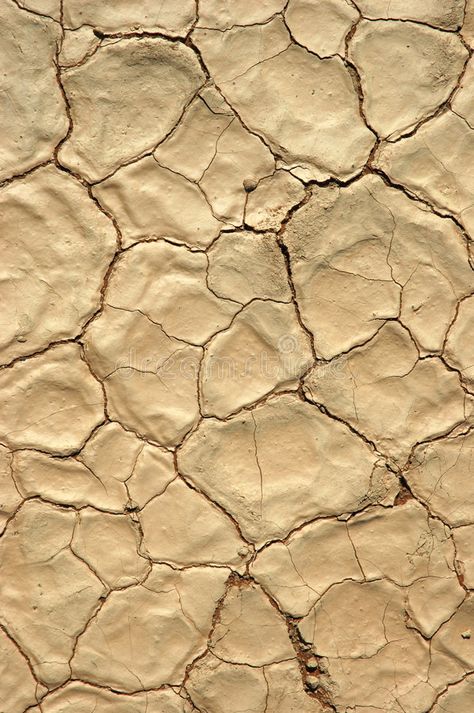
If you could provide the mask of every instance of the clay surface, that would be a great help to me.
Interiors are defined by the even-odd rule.
[[[474,1],[457,0],[1,0],[0,267],[0,713],[472,713],[474,705]]]

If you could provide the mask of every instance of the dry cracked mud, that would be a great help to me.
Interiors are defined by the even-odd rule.
[[[0,335],[0,713],[473,713],[474,707],[474,0],[1,0],[0,217],[2,331]]]

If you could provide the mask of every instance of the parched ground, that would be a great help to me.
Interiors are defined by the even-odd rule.
[[[0,0],[0,713],[474,713],[474,292],[474,0],[103,0]]]

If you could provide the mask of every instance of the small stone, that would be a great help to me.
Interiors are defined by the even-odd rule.
[[[306,679],[306,685],[313,691],[317,690],[320,684],[319,676],[307,676]]]
[[[244,188],[247,193],[249,193],[253,191],[257,188],[258,182],[254,179],[245,179],[243,182]]]

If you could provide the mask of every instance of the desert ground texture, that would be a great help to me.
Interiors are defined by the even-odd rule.
[[[0,0],[0,713],[474,713],[474,0]]]

